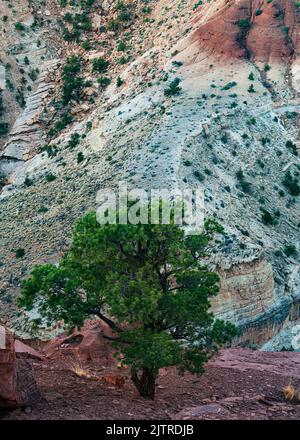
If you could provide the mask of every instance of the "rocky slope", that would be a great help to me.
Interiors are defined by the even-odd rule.
[[[119,180],[127,180],[129,187],[158,188],[200,188],[204,190],[207,215],[214,216],[226,227],[225,245],[212,256],[212,264],[222,275],[222,291],[212,306],[219,316],[236,321],[244,331],[240,342],[259,345],[286,327],[296,324],[299,317],[300,289],[299,254],[299,227],[300,223],[298,185],[300,165],[299,158],[299,27],[300,9],[293,0],[256,1],[246,0],[202,2],[176,0],[170,1],[128,1],[121,7],[115,1],[94,2],[87,12],[91,25],[87,32],[80,30],[79,41],[66,41],[61,36],[74,30],[74,19],[65,18],[67,13],[82,13],[82,5],[73,6],[51,0],[45,5],[34,0],[25,6],[34,18],[43,17],[36,27],[23,30],[29,56],[35,50],[32,41],[41,36],[45,53],[32,91],[26,91],[27,99],[24,110],[10,111],[10,120],[15,119],[2,151],[0,169],[6,180],[0,197],[1,257],[1,303],[0,318],[9,320],[14,327],[24,329],[24,321],[13,305],[21,280],[38,261],[56,261],[68,245],[75,218],[96,207],[96,193],[100,188],[117,187]],[[80,98],[61,106],[62,89],[66,81],[61,77],[66,58],[72,54],[80,57],[80,74],[85,81]],[[102,57],[110,64],[101,72],[94,70],[92,60]],[[2,42],[6,54],[9,41],[7,33],[17,39],[18,32],[11,24]],[[13,20],[22,22],[24,3]],[[175,78],[180,80],[177,91],[169,92]],[[19,54],[9,54],[15,65]],[[16,258],[17,249],[23,249],[22,258]],[[10,108],[8,97],[5,105]]]

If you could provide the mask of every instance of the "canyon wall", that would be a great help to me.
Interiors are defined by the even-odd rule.
[[[224,225],[226,234],[223,245],[211,256],[213,267],[219,271],[222,282],[220,295],[212,301],[216,315],[237,322],[244,333],[238,343],[259,345],[299,318],[300,277],[299,272],[299,196],[284,183],[288,170],[293,179],[298,179],[300,166],[297,150],[299,145],[299,26],[300,8],[291,0],[256,1],[247,0],[203,2],[160,1],[148,3],[151,7],[146,14],[138,2],[125,2],[131,10],[130,20],[116,29],[104,29],[119,13],[115,2],[96,2],[89,13],[94,24],[80,42],[62,40],[63,18],[67,12],[74,12],[72,6],[60,7],[55,0],[44,6],[31,1],[30,12],[33,17],[44,17],[37,30],[26,29],[27,41],[33,42],[37,32],[43,39],[44,52],[40,59],[39,73],[31,92],[27,90],[25,109],[16,111],[0,157],[0,169],[6,180],[0,196],[1,257],[0,316],[21,333],[26,328],[24,316],[13,306],[22,280],[36,263],[57,261],[69,246],[73,222],[88,210],[96,208],[96,192],[102,188],[117,188],[119,180],[126,180],[129,187],[180,189],[197,188],[204,190],[206,215],[215,218]],[[64,107],[59,104],[63,88],[62,67],[70,54],[81,58],[81,74],[86,82],[79,103],[75,100]],[[107,85],[101,84],[101,75],[93,70],[93,58],[104,57],[109,63]],[[71,116],[68,124],[59,130],[53,130],[66,112]],[[169,91],[175,78],[179,79],[178,90]],[[16,258],[16,249],[24,249],[23,258]],[[125,55],[117,49],[121,41],[125,44]],[[83,49],[82,42],[90,42],[92,49]],[[10,33],[17,35],[11,24]]]

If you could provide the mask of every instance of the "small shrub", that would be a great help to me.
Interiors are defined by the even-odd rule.
[[[16,23],[15,24],[15,29],[18,31],[24,31],[25,29],[25,27],[22,23],[18,22]]]
[[[205,180],[205,176],[200,172],[196,170],[194,173],[194,175],[197,179],[198,180],[201,182]]]
[[[264,209],[262,209],[262,220],[265,225],[274,225],[276,224],[276,220],[275,219],[271,213]]]
[[[24,181],[24,185],[28,187],[33,185],[33,183],[32,179],[30,179],[27,175]]]
[[[51,173],[48,173],[45,178],[47,182],[51,182],[55,180],[56,180],[56,176]]]
[[[290,140],[289,139],[286,143],[286,147],[291,150],[293,154],[297,156],[298,154],[297,148],[296,144],[295,144]]]
[[[248,31],[249,30],[251,26],[251,22],[247,18],[245,19],[240,19],[238,22],[239,27],[243,30],[246,31]]]
[[[228,83],[224,86],[223,86],[221,90],[224,91],[228,90],[236,86],[238,84],[234,81]]]
[[[117,50],[121,52],[125,51],[126,49],[126,45],[124,41],[120,41],[117,47]]]
[[[80,142],[80,134],[76,132],[71,134],[70,139],[68,142],[67,147],[71,149],[75,148]]]
[[[123,85],[124,81],[119,75],[117,78],[116,85],[117,87],[121,87]]]
[[[164,90],[164,94],[166,97],[177,96],[181,91],[181,87],[179,87],[180,80],[179,78],[175,78],[169,85],[169,87]]]
[[[79,152],[77,156],[77,162],[78,164],[82,162],[84,160],[84,156],[82,152]]]
[[[16,258],[21,258],[25,256],[25,250],[22,248],[18,248],[15,253]]]
[[[105,60],[105,59],[101,57],[99,58],[93,59],[92,66],[92,70],[93,72],[104,73],[107,71],[109,65],[109,61]]]
[[[282,183],[288,190],[290,194],[294,196],[298,196],[300,193],[300,188],[298,179],[295,177],[293,177],[290,171],[287,171],[285,175]]]
[[[5,136],[8,132],[9,127],[8,123],[2,122],[0,122],[0,137],[3,136]]]
[[[107,77],[101,77],[97,79],[97,81],[101,87],[105,87],[109,85],[111,82],[111,78]]]
[[[293,256],[297,254],[297,250],[295,246],[293,245],[289,245],[285,246],[283,250],[284,254],[288,257]]]

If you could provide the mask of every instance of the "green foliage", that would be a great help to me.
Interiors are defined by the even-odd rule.
[[[3,136],[4,136],[8,133],[8,129],[9,127],[8,123],[2,122],[0,122],[0,137]]]
[[[85,42],[84,40],[81,44],[82,49],[86,50],[87,51],[91,49],[92,47],[91,42],[87,40]]]
[[[290,194],[294,196],[298,196],[300,194],[300,190],[299,181],[295,176],[294,178],[289,170],[288,170],[285,175],[282,184],[286,187]]]
[[[242,170],[240,168],[236,173],[236,177],[239,182],[238,186],[239,186],[244,193],[249,194],[252,192],[252,187],[251,183],[245,180],[244,174]]]
[[[240,19],[238,22],[239,27],[244,31],[248,31],[249,30],[251,26],[251,22],[247,18],[245,19]]]
[[[128,62],[128,58],[124,56],[123,56],[119,58],[118,63],[122,65],[126,64]]]
[[[197,9],[198,9],[198,7],[204,3],[202,2],[204,1],[200,0],[198,2],[194,4],[193,9],[193,11]]]
[[[97,58],[93,59],[92,66],[92,68],[93,72],[104,73],[107,71],[109,65],[109,61],[105,60],[104,58],[100,57],[101,58]]]
[[[80,141],[80,134],[76,132],[71,134],[70,139],[68,142],[67,146],[69,149],[73,149],[74,148],[78,145],[79,145]]]
[[[107,24],[107,29],[111,31],[114,31],[118,30],[119,26],[119,25],[118,21],[114,19],[110,19]]]
[[[297,255],[297,250],[295,246],[293,245],[286,245],[283,250],[284,254],[288,257]]]
[[[27,187],[29,187],[33,185],[33,183],[32,179],[30,179],[27,175],[24,181],[24,185]]]
[[[109,85],[111,82],[111,78],[107,77],[101,77],[97,79],[97,81],[101,87],[105,87]]]
[[[59,120],[56,121],[54,125],[48,132],[48,136],[53,136],[61,131],[65,128],[71,123],[73,119],[71,115],[68,113],[64,113],[60,116]]]
[[[264,209],[262,209],[262,220],[264,224],[269,225],[275,225],[277,223],[275,218],[274,217],[271,213]]]
[[[16,258],[22,258],[25,254],[25,250],[22,248],[18,248],[15,253]]]
[[[248,92],[251,93],[255,93],[256,92],[254,88],[253,84],[251,84],[248,89]]]
[[[71,327],[81,326],[87,317],[96,315],[109,326],[114,333],[112,342],[118,357],[131,368],[131,378],[142,396],[153,398],[159,368],[176,365],[181,373],[187,370],[197,374],[203,373],[205,361],[223,344],[238,333],[232,324],[217,320],[209,310],[211,297],[217,295],[219,288],[219,276],[208,269],[205,264],[208,245],[214,241],[213,235],[224,230],[214,221],[207,221],[203,233],[187,237],[177,225],[129,224],[100,225],[93,211],[78,221],[74,229],[71,248],[58,265],[47,264],[35,266],[28,279],[23,282],[19,305],[29,310],[35,308],[49,324],[61,320]]]
[[[264,72],[268,72],[271,68],[269,64],[265,64],[264,67]]]
[[[56,180],[56,176],[51,173],[48,173],[46,176],[46,180],[47,182],[51,182],[55,180]]]
[[[223,86],[221,90],[225,91],[230,89],[236,86],[238,84],[234,81],[230,82],[224,86]]]
[[[67,62],[63,69],[62,74],[63,85],[62,98],[62,104],[65,105],[69,103],[72,100],[79,102],[82,96],[84,84],[84,81],[82,77],[78,76],[81,70],[81,60],[78,56],[72,55],[67,60]]]
[[[124,81],[119,75],[117,78],[116,85],[117,87],[121,87],[123,85]]]
[[[254,81],[254,74],[252,72],[248,75],[248,79],[252,81]]]
[[[74,40],[78,42],[79,42],[80,37],[83,32],[86,32],[91,30],[91,24],[88,13],[84,11],[84,12],[81,13],[77,13],[73,15],[69,12],[65,15],[64,20],[68,23],[72,25],[72,29],[70,31],[68,28],[64,28],[63,36],[66,41],[70,41]]]
[[[16,23],[15,24],[15,29],[18,31],[24,31],[25,29],[25,27],[22,23],[18,22]]]
[[[289,139],[286,143],[286,147],[291,150],[294,155],[297,156],[298,154],[297,148],[296,144],[295,144],[290,140]]]
[[[52,158],[56,156],[57,154],[57,148],[53,145],[45,145],[41,150],[42,152],[46,152],[49,158]]]
[[[36,80],[38,77],[39,70],[37,69],[31,69],[29,73],[28,74],[29,78],[33,81],[37,81]]]
[[[205,176],[200,172],[196,170],[195,172],[194,170],[194,175],[197,179],[198,180],[201,182],[205,180]]]
[[[117,47],[117,50],[120,51],[125,51],[126,49],[126,45],[124,41],[120,41]]]
[[[180,94],[181,90],[182,90],[180,86],[179,87],[180,80],[179,78],[175,78],[169,85],[169,87],[164,90],[164,95],[167,97],[176,96]]]
[[[82,162],[84,160],[84,156],[82,152],[78,152],[77,158],[77,162],[78,164]]]

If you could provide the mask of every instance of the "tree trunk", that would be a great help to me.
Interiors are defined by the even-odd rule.
[[[131,377],[132,381],[138,390],[140,395],[141,396],[147,398],[154,399],[156,383],[156,375],[153,370],[152,370],[147,367],[143,367],[141,377],[140,375],[140,379],[137,372],[133,372],[131,373]]]

